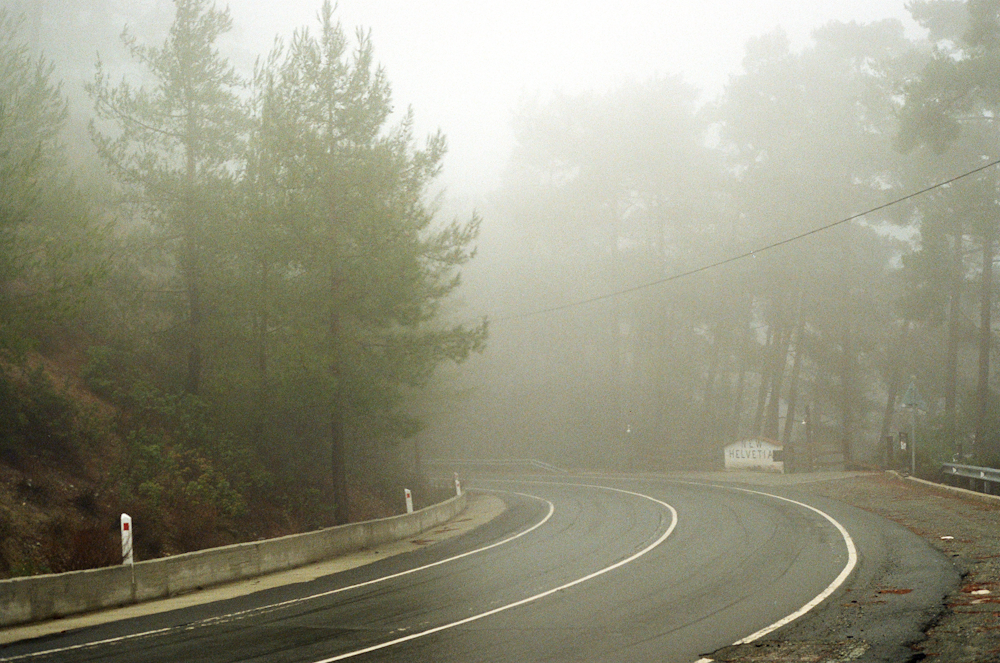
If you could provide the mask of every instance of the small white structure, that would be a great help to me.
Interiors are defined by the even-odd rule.
[[[775,451],[780,452],[783,448],[781,444],[763,439],[758,438],[739,441],[724,447],[724,466],[726,470],[758,470],[771,472],[784,473],[784,461],[775,459]]]

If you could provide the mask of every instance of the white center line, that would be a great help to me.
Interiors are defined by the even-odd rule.
[[[528,604],[598,577],[638,559],[651,551],[668,538],[676,526],[678,518],[676,510],[667,503],[644,494],[597,485],[583,484],[555,483],[551,485],[593,488],[626,494],[646,499],[660,505],[671,513],[671,522],[664,533],[651,544],[631,556],[611,565],[562,585],[506,605],[453,622],[445,624],[399,638],[316,661],[313,663],[332,663],[393,646],[480,620],[505,611]]]
[[[545,524],[553,516],[554,506],[550,501],[522,493],[512,493],[520,496],[547,503],[547,513],[541,520],[525,530],[492,544],[418,567],[352,585],[276,603],[209,618],[182,625],[146,631],[64,647],[49,649],[7,658],[0,658],[0,663],[23,660],[46,655],[74,651],[143,638],[163,635],[175,632],[184,632],[221,624],[282,609],[297,604],[329,596],[405,576],[448,563],[489,550],[521,538]]]
[[[733,643],[732,646],[751,643],[790,623],[809,612],[821,603],[843,585],[856,567],[858,558],[856,546],[852,538],[844,526],[831,516],[817,508],[799,501],[759,491],[729,486],[720,486],[712,484],[678,481],[676,483],[700,486],[708,486],[759,495],[787,502],[817,513],[831,523],[841,535],[847,548],[848,561],[835,579],[822,591],[815,597],[797,610],[770,625],[763,628]],[[713,663],[713,659],[707,658],[701,658],[694,663]]]

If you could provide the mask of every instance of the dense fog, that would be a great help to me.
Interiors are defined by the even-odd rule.
[[[129,415],[114,424],[133,472],[123,480],[155,504],[172,483],[200,482],[195,493],[221,513],[237,514],[256,491],[287,485],[305,514],[324,490],[346,505],[356,476],[421,474],[423,462],[444,458],[533,458],[576,469],[716,469],[727,443],[761,437],[797,450],[800,468],[890,465],[886,437],[918,436],[917,463],[928,472],[945,458],[997,463],[1000,429],[991,361],[997,198],[995,110],[1000,52],[998,2],[916,1],[873,16],[875,3],[788,15],[711,8],[720,33],[693,33],[658,56],[614,38],[625,51],[589,79],[552,54],[581,46],[572,35],[596,28],[575,18],[542,49],[538,23],[521,46],[538,58],[532,78],[509,21],[495,31],[512,39],[511,69],[476,70],[479,55],[433,61],[420,44],[469,41],[469,25],[490,36],[488,14],[427,10],[436,30],[411,17],[414,42],[404,41],[389,9],[372,10],[373,27],[357,3],[277,4],[98,0],[4,2],[0,91],[3,349],[6,365],[69,354],[92,391]],[[636,43],[657,43],[656,20],[632,4],[628,21],[609,17],[609,35],[636,24]],[[499,42],[483,37],[483,52],[493,54]]]
[[[899,20],[824,24],[798,49],[780,28],[747,41],[742,68],[714,99],[680,76],[659,76],[600,91],[560,94],[520,106],[514,122],[516,146],[502,183],[482,211],[487,220],[479,256],[466,272],[470,303],[493,313],[489,350],[458,373],[454,393],[463,395],[461,409],[439,407],[428,443],[447,438],[444,454],[531,457],[571,466],[629,469],[718,467],[726,443],[759,436],[797,449],[802,468],[903,465],[897,437],[917,438],[917,469],[932,474],[943,459],[995,463],[998,425],[992,374],[991,277],[996,213],[995,130],[989,93],[970,81],[996,65],[962,5],[912,3],[913,16],[927,31],[913,36]],[[918,409],[902,399],[908,389],[920,401]],[[887,437],[892,435],[896,458],[887,458]]]

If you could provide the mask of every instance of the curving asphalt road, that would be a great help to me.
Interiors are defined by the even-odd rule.
[[[892,628],[882,628],[884,647],[855,648],[857,660],[893,660],[905,638],[930,611],[941,587],[952,581],[947,561],[928,554],[925,543],[916,548],[908,533],[865,513],[837,504],[811,506],[807,497],[691,482],[626,478],[599,481],[590,479],[480,481],[480,486],[505,500],[508,509],[493,521],[461,537],[355,569],[230,600],[70,632],[0,647],[0,661],[224,662],[249,661],[321,663],[336,661],[646,661],[692,663],[818,606],[795,624],[816,622],[836,628],[836,607],[856,584],[886,583],[886,569],[912,569],[927,592],[907,593],[905,609],[892,613]]]

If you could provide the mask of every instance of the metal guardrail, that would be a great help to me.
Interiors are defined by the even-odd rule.
[[[943,463],[941,472],[945,483],[952,485],[967,484],[960,486],[978,492],[989,494],[1000,494],[1000,469],[972,466],[950,463]]]
[[[455,467],[467,467],[490,468],[500,467],[509,468],[520,466],[531,467],[555,474],[564,474],[568,471],[548,463],[534,459],[428,459],[424,462],[429,465]]]

